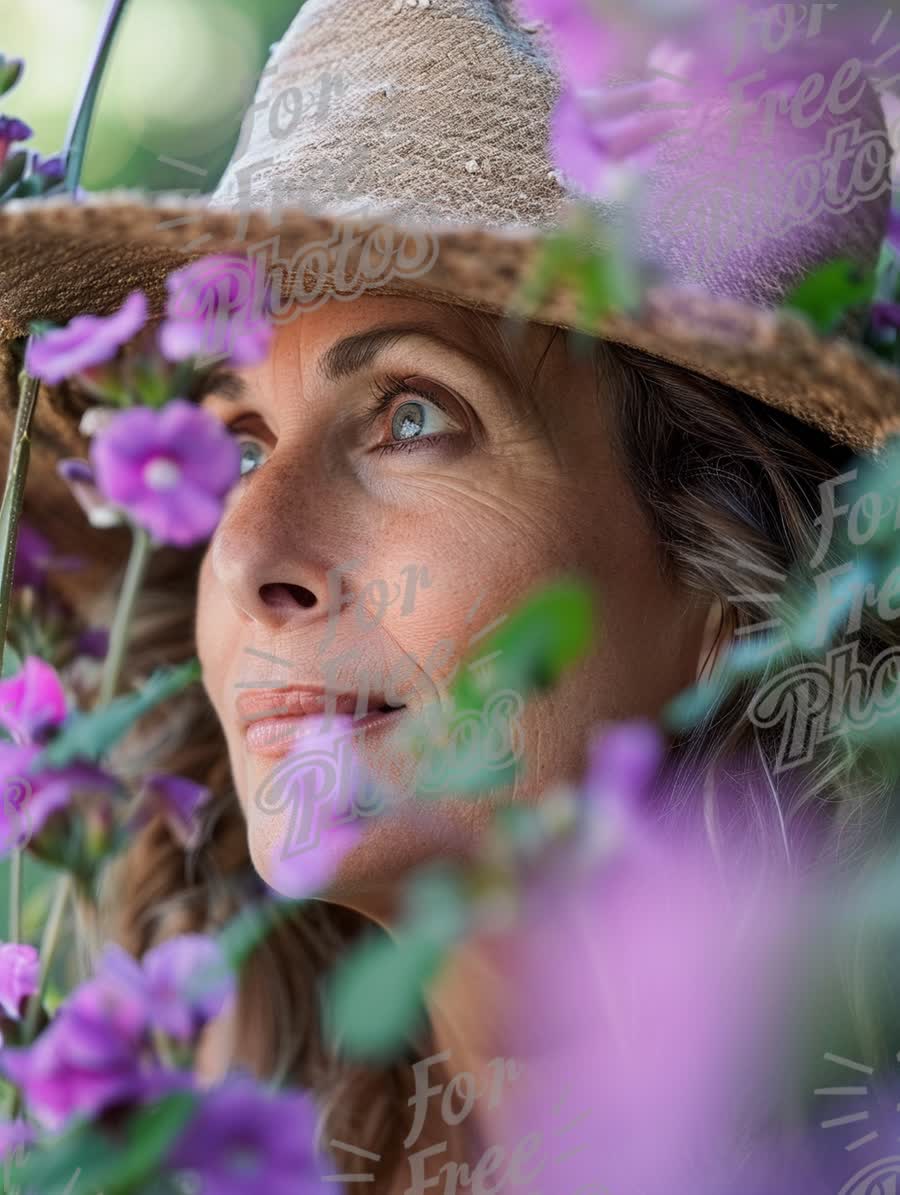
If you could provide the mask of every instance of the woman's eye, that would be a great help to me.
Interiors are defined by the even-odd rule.
[[[413,451],[419,445],[441,442],[463,431],[460,421],[453,417],[445,404],[450,402],[450,398],[443,400],[431,392],[432,388],[421,390],[414,380],[390,378],[385,386],[376,387],[374,404],[369,415],[371,422],[377,420],[384,429],[381,440],[376,447],[379,453],[393,452],[399,450]]]
[[[240,452],[240,474],[242,478],[264,462],[267,451],[260,442],[245,434],[236,436]]]
[[[404,402],[394,410],[390,423],[391,436],[394,440],[405,441],[442,433],[445,429],[448,422],[446,416],[425,400],[412,399]]]

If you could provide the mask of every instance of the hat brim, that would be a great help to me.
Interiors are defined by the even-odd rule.
[[[332,295],[346,300],[365,290],[422,297],[571,328],[631,346],[737,388],[820,429],[857,451],[872,451],[900,427],[900,374],[862,346],[843,338],[820,336],[801,315],[761,308],[693,288],[664,285],[650,287],[635,314],[610,313],[586,323],[575,287],[558,284],[528,311],[516,305],[538,263],[543,236],[539,230],[446,225],[427,231],[382,217],[353,217],[290,208],[282,211],[215,209],[206,198],[111,190],[74,201],[68,196],[15,201],[0,209],[0,341],[25,334],[32,319],[65,322],[79,313],[110,313],[137,287],[146,291],[153,311],[162,311],[167,274],[206,254],[261,252],[261,247],[277,244],[277,259],[295,266],[284,273],[284,288],[298,296],[292,316]],[[361,248],[374,238],[380,246],[402,243],[409,236],[434,243],[427,268],[407,277],[394,271],[377,277],[360,269]],[[336,271],[322,270],[322,254],[339,243],[354,246]],[[58,444],[66,433],[58,403],[53,434]],[[17,399],[4,393],[2,406],[12,410]],[[310,261],[319,276],[310,280]]]

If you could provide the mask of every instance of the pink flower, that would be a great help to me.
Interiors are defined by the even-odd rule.
[[[169,361],[181,361],[195,356],[223,354],[235,364],[245,366],[264,360],[269,351],[273,330],[264,313],[268,296],[263,263],[234,256],[209,256],[169,275],[167,280],[168,298],[165,321],[159,331],[159,346]]]
[[[47,731],[61,724],[67,715],[67,702],[66,695],[58,675],[52,667],[38,657],[28,656],[17,675],[0,682],[0,721],[19,743],[34,743],[42,739]]]
[[[0,945],[0,1007],[8,1018],[20,1020],[27,1000],[38,991],[40,967],[38,952],[32,945],[8,943]]]
[[[135,291],[130,294],[119,311],[107,318],[89,315],[75,317],[69,324],[30,341],[26,361],[26,369],[32,375],[50,384],[56,384],[80,371],[111,360],[122,345],[131,340],[147,321],[147,299],[143,292]]]
[[[159,410],[133,408],[121,413],[93,437],[90,453],[98,490],[110,502],[123,509],[136,524],[145,528],[158,542],[186,547],[208,538],[220,520],[226,494],[237,481],[240,473],[240,453],[236,441],[228,433],[220,420],[184,399],[174,399]]]

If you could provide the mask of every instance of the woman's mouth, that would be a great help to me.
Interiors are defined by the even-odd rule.
[[[289,753],[293,746],[313,730],[322,730],[324,717],[326,729],[330,714],[336,723],[345,724],[350,733],[368,736],[396,723],[407,706],[390,704],[380,695],[371,696],[364,706],[362,716],[356,716],[360,706],[359,694],[326,694],[324,690],[282,689],[283,690],[251,691],[241,696],[236,703],[243,727],[245,745],[249,751],[259,755],[277,757]]]

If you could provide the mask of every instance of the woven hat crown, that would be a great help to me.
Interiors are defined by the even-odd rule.
[[[377,213],[425,227],[476,225],[496,229],[549,228],[558,224],[571,199],[585,197],[553,166],[548,151],[552,113],[563,87],[545,26],[524,20],[511,0],[308,0],[270,56],[231,161],[212,199],[212,208],[294,208],[335,213]],[[842,255],[867,266],[876,261],[889,205],[890,151],[881,104],[872,87],[863,82],[852,108],[844,102],[853,88],[833,86],[849,51],[821,37],[783,50],[776,66],[784,74],[786,54],[795,85],[821,71],[828,94],[820,117],[807,126],[805,109],[788,113],[764,100],[743,116],[736,136],[732,101],[689,105],[682,120],[690,134],[660,146],[657,164],[647,177],[640,232],[640,252],[676,281],[697,284],[714,293],[771,307],[814,266]],[[833,171],[833,191],[843,202],[818,201],[809,212],[794,213],[817,170],[820,187]],[[630,216],[623,204],[595,200],[600,226],[618,226]],[[855,186],[853,171],[863,158],[864,186]],[[787,179],[800,180],[791,196]]]

